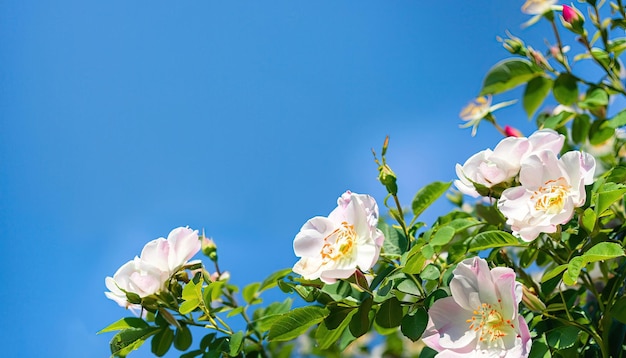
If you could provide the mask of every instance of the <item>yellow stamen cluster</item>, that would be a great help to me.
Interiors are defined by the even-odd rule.
[[[356,240],[356,232],[353,225],[350,225],[346,222],[342,222],[341,226],[332,232],[331,234],[324,238],[324,244],[321,250],[321,257],[325,262],[338,260],[350,254],[354,247]]]
[[[504,319],[498,307],[487,303],[481,303],[483,304],[473,311],[473,316],[465,321],[469,324],[469,329],[479,333],[479,341],[490,345],[508,334],[510,330],[516,328],[510,319]]]
[[[535,209],[538,211],[542,211],[551,214],[555,214],[561,212],[565,204],[565,200],[571,188],[571,187],[563,177],[553,180],[549,180],[545,182],[544,186],[542,186],[531,196],[531,200],[536,200],[535,205]]]

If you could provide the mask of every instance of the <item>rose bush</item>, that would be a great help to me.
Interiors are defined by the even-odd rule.
[[[374,151],[379,180],[389,194],[380,202],[386,211],[379,217],[379,204],[372,196],[345,191],[327,216],[316,216],[307,221],[293,239],[294,266],[269,274],[266,279],[240,287],[229,283],[229,274],[219,268],[217,242],[188,228],[176,228],[166,237],[147,243],[139,256],[122,265],[112,277],[105,278],[106,296],[135,314],[115,322],[100,332],[116,332],[109,345],[113,356],[124,357],[150,339],[150,350],[157,356],[163,356],[174,346],[184,357],[279,357],[302,356],[338,357],[363,356],[415,357],[551,357],[626,358],[626,139],[624,133],[626,110],[619,107],[626,95],[621,57],[626,48],[626,8],[620,0],[609,2],[586,0],[585,11],[550,0],[527,0],[520,10],[533,17],[523,25],[530,26],[544,20],[554,37],[542,52],[512,35],[500,40],[511,56],[497,63],[487,73],[475,100],[461,111],[462,127],[472,127],[471,136],[484,120],[505,136],[496,146],[470,156],[463,165],[456,164],[457,178],[448,182],[432,182],[418,191],[409,205],[402,205],[398,196],[399,178],[387,162],[389,137],[384,142],[380,156]],[[519,102],[538,129],[525,138],[512,121],[502,127],[493,112]],[[428,224],[420,215],[442,196],[447,196],[452,208]],[[283,301],[263,302],[263,293],[278,288],[286,297]],[[522,101],[507,100],[491,105],[498,96],[518,92]],[[597,71],[583,79],[577,66],[582,61]],[[190,261],[201,248],[211,267],[200,261]],[[572,46],[564,44],[565,32],[575,39]]]

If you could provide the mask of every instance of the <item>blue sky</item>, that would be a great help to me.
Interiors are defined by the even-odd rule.
[[[386,135],[391,137],[388,162],[399,176],[400,200],[407,206],[418,188],[433,181],[454,180],[454,165],[477,151],[494,146],[501,137],[486,124],[473,139],[469,129],[459,129],[461,108],[478,93],[483,76],[491,65],[508,55],[495,39],[508,29],[543,50],[543,37],[553,38],[543,25],[523,30],[520,25],[529,18],[519,11],[522,1],[289,1],[31,1],[0,1],[0,279],[3,357],[107,357],[110,335],[94,333],[128,313],[104,296],[104,278],[140,252],[145,243],[181,225],[203,230],[218,243],[221,267],[231,272],[233,283],[242,284],[261,280],[270,272],[293,265],[292,240],[302,224],[312,216],[328,214],[344,190],[371,194],[382,204],[384,189],[376,180],[377,173],[370,149],[379,149]],[[528,133],[532,127],[518,106],[497,112],[501,124],[513,124]],[[447,209],[444,200],[426,214],[431,218]],[[149,345],[130,356],[149,357]]]

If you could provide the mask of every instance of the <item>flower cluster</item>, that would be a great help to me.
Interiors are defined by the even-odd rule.
[[[536,132],[527,138],[523,137],[506,137],[492,150],[488,149],[480,152],[469,158],[463,165],[457,164],[456,169],[459,179],[455,181],[456,187],[463,193],[474,197],[485,196],[499,197],[498,207],[507,220],[514,234],[526,241],[532,241],[541,233],[552,233],[557,230],[557,226],[571,220],[575,208],[585,204],[585,185],[592,184],[595,167],[595,158],[589,154],[577,151],[566,152],[561,158],[557,157],[563,147],[564,136],[551,129],[544,129]]]
[[[191,258],[201,249],[201,243],[197,231],[184,227],[180,227],[171,231],[166,239],[162,237],[148,242],[144,247],[140,256],[136,257],[120,267],[114,275],[105,279],[105,283],[110,292],[105,292],[106,296],[123,307],[129,308],[135,312],[141,309],[140,305],[129,302],[128,295],[136,295],[141,298],[156,294],[166,289],[166,285],[170,277],[186,265]]]
[[[378,207],[376,202],[371,196],[353,193],[347,191],[337,200],[338,206],[326,217],[317,216],[307,221],[296,236],[293,243],[295,255],[302,258],[292,267],[294,272],[300,274],[307,279],[315,279],[320,278],[323,282],[332,283],[339,279],[349,278],[358,268],[366,272],[377,262],[384,238],[383,233],[377,228],[378,220]]]

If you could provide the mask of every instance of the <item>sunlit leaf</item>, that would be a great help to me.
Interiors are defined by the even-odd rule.
[[[576,102],[578,98],[578,88],[577,79],[572,75],[566,72],[560,74],[558,78],[554,81],[553,88],[553,94],[556,100],[560,103],[566,105],[570,105]]]
[[[451,185],[451,182],[434,182],[427,185],[418,191],[413,200],[412,205],[412,209],[415,217],[419,217],[420,214],[432,204],[442,195],[446,192]]]
[[[111,324],[105,328],[96,333],[97,334],[114,331],[122,330],[132,328],[146,328],[150,325],[142,319],[137,317],[127,317],[119,320]]]
[[[528,117],[531,118],[544,101],[550,92],[553,85],[552,79],[542,76],[538,76],[531,79],[528,83],[524,91],[522,103]]]
[[[480,94],[481,96],[491,94],[496,94],[504,92],[523,84],[538,76],[542,72],[539,68],[526,59],[514,58],[510,58],[499,62],[492,67],[485,76]]]
[[[511,246],[526,246],[528,243],[523,243],[517,238],[511,234],[503,231],[497,230],[493,230],[480,233],[473,238],[470,242],[469,251],[474,252],[485,250],[485,249],[496,248]]]
[[[321,322],[324,318],[328,316],[329,312],[325,307],[315,306],[298,307],[290,312],[284,314],[273,323],[269,331],[268,340],[271,341],[287,341],[295,338],[306,332],[311,326]]]

